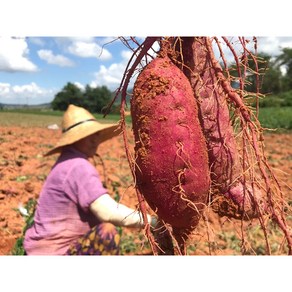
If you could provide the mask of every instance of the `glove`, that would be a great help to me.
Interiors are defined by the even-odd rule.
[[[151,215],[150,225],[152,228],[156,228],[158,221],[158,219],[156,217],[152,216]]]
[[[170,232],[165,226],[162,221],[161,222],[158,218],[158,221],[155,217],[156,221],[155,229],[152,230],[156,242],[159,246],[159,255],[174,255],[174,247],[171,234],[170,233]]]

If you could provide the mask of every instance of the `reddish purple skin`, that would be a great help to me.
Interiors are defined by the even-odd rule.
[[[207,149],[205,139],[198,118],[197,105],[189,81],[183,73],[166,57],[153,60],[141,73],[138,77],[134,89],[134,95],[131,101],[131,110],[135,142],[135,152],[137,158],[136,177],[138,188],[152,209],[157,213],[160,218],[175,227],[181,229],[192,229],[197,225],[200,215],[200,211],[204,209],[207,202],[210,185],[210,178]]]
[[[191,74],[189,69],[185,69],[185,73],[189,80],[199,102],[199,114],[201,123],[207,143],[213,190],[217,190],[222,194],[231,199],[247,212],[253,209],[250,197],[255,196],[261,198],[261,191],[255,187],[255,194],[252,195],[252,189],[250,185],[244,186],[242,179],[242,165],[240,161],[233,129],[230,120],[229,109],[227,103],[227,97],[217,78],[206,49],[206,44],[207,38],[196,38],[190,37],[188,38],[183,38],[183,50],[184,60],[186,64],[196,75]]]

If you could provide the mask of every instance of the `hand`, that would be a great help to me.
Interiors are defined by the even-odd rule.
[[[156,217],[152,216],[151,215],[150,225],[152,228],[156,228],[158,221],[158,219]]]
[[[152,231],[152,232],[154,236],[155,240],[159,247],[159,255],[174,255],[174,247],[171,234],[172,230],[170,226],[169,225],[166,229],[166,225],[160,220],[154,217],[156,221],[155,226]]]

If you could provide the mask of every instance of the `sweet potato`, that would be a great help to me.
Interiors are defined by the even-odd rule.
[[[121,124],[126,153],[132,174],[137,183],[136,188],[139,207],[143,215],[143,219],[147,222],[147,206],[145,198],[153,209],[162,218],[163,231],[155,230],[154,238],[149,224],[145,224],[145,234],[155,255],[159,254],[162,246],[169,253],[173,253],[172,242],[176,238],[175,247],[179,247],[181,254],[186,254],[185,234],[195,227],[206,202],[213,207],[218,202],[218,214],[250,221],[252,217],[256,216],[261,226],[265,238],[267,254],[271,254],[268,225],[271,220],[277,224],[283,232],[288,248],[288,253],[292,254],[291,231],[286,220],[286,211],[291,209],[285,200],[282,188],[266,157],[263,135],[264,131],[258,119],[258,106],[254,114],[254,109],[250,107],[245,97],[254,98],[257,103],[260,96],[259,85],[259,76],[256,38],[253,39],[255,52],[251,51],[247,48],[248,41],[239,36],[238,41],[242,48],[242,53],[236,53],[234,43],[222,36],[222,40],[233,55],[240,85],[240,91],[232,88],[231,68],[227,65],[220,41],[215,37],[148,37],[140,44],[135,38],[123,39],[127,47],[131,47],[129,42],[133,42],[137,47],[129,61],[114,100],[121,94]],[[136,143],[134,160],[128,143],[125,116],[127,89],[131,79],[139,69],[139,64],[148,63],[152,57],[154,42],[158,42],[161,48],[167,47],[166,53],[169,58],[157,58],[143,71],[136,82],[132,104],[133,129]],[[246,92],[247,80],[247,72],[256,78],[256,92]],[[224,69],[215,57],[212,48],[211,40],[215,40],[220,51],[224,65]],[[230,109],[234,112],[234,117],[238,122],[236,130],[229,114]],[[241,223],[243,243],[246,242],[244,222]],[[249,58],[255,62],[255,70],[249,66]],[[198,125],[197,113],[203,130],[204,137]],[[193,93],[190,93],[185,76],[191,85]],[[203,141],[207,139],[208,157]],[[241,250],[245,252],[246,245],[244,243]],[[211,176],[211,187],[207,196],[210,180]],[[177,65],[178,71],[173,68],[173,64]],[[204,165],[209,158],[209,166]],[[183,70],[185,77],[180,76]],[[190,100],[191,95],[195,103]]]
[[[254,202],[254,198],[260,199],[262,193],[255,185],[253,189],[250,182],[244,182],[243,175],[243,168],[238,151],[233,128],[227,103],[228,98],[227,93],[216,76],[214,67],[211,61],[210,53],[207,49],[208,38],[191,38],[183,38],[182,50],[186,66],[184,71],[189,79],[198,101],[200,121],[207,141],[213,193],[222,194],[223,197],[217,197],[217,202],[222,204],[216,206],[216,210],[223,215],[227,215],[237,218],[249,218],[257,216],[256,208]],[[225,203],[224,198],[229,199],[228,203]]]
[[[135,171],[137,188],[141,192],[151,208],[156,212],[160,219],[168,223],[176,230],[194,230],[200,218],[200,213],[204,208],[207,202],[210,185],[210,177],[206,142],[198,118],[197,106],[190,83],[182,71],[175,66],[167,56],[155,58],[145,67],[136,80],[131,101],[131,111],[135,145],[136,164]]]

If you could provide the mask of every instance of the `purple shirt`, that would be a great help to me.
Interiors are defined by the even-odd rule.
[[[71,147],[67,147],[63,151],[47,178],[41,191],[36,210],[33,226],[26,231],[24,243],[24,247],[28,255],[60,255],[65,254],[70,245],[87,232],[95,225],[99,223],[89,209],[90,204],[103,194],[107,193],[107,189],[103,187],[98,173],[96,169],[86,158],[84,154]]]

